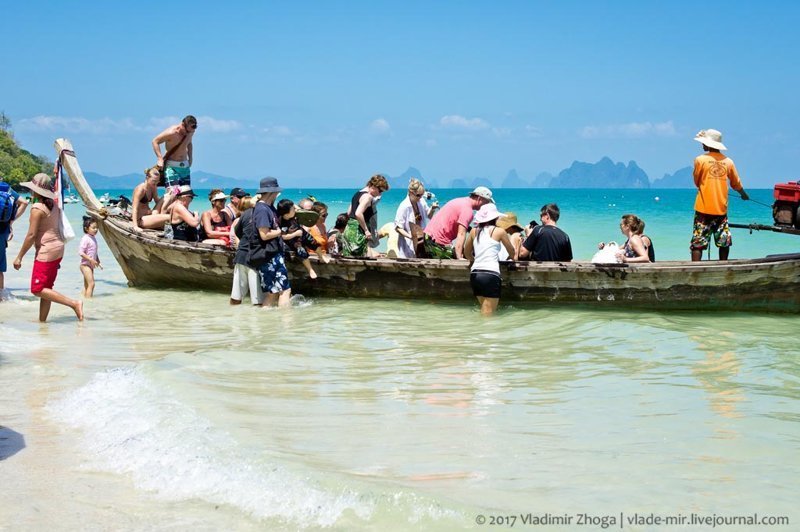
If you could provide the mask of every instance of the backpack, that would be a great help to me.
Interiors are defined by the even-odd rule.
[[[17,196],[15,192],[11,190],[9,184],[4,182],[0,182],[0,223],[5,224],[12,221],[16,213],[16,202]]]

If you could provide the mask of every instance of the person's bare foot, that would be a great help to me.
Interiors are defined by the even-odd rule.
[[[76,307],[75,306],[74,310],[79,321],[83,321],[84,319],[83,306],[83,301],[79,300],[78,299]]]
[[[313,281],[313,279],[317,279],[317,274],[313,269],[309,271],[309,276]]]
[[[322,262],[326,264],[330,263],[331,258],[330,257],[328,254],[320,254],[319,257]]]

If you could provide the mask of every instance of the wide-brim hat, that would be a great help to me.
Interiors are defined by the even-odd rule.
[[[496,205],[493,203],[489,203],[482,206],[478,211],[475,216],[474,221],[479,224],[485,223],[501,217],[502,215],[497,209]]]
[[[44,173],[38,173],[33,177],[31,181],[20,183],[20,186],[27,188],[43,197],[50,199],[56,199],[56,194],[54,190],[54,181],[51,177]]]
[[[195,197],[196,195],[193,191],[190,185],[180,185],[178,193],[175,195],[179,197],[182,196],[188,196]]]
[[[712,129],[706,129],[699,132],[694,139],[695,140],[710,148],[713,148],[719,150],[727,150],[726,146],[722,142],[722,134],[718,130]]]
[[[525,229],[518,223],[518,219],[516,214],[512,212],[505,212],[498,221],[496,226],[507,230],[513,227],[519,229],[517,230],[522,231]]]
[[[219,200],[223,200],[228,198],[229,196],[221,192],[220,192],[211,197],[210,200],[211,202]]]
[[[484,186],[479,186],[474,189],[471,193],[471,195],[480,197],[485,199],[492,203],[495,203],[493,199],[493,195],[492,191],[488,188]]]
[[[280,192],[283,190],[278,184],[278,180],[273,177],[266,177],[260,180],[260,187],[258,191],[259,194],[268,193]]]

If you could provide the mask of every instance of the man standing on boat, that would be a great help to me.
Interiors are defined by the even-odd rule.
[[[732,239],[728,224],[727,212],[728,208],[728,184],[741,195],[742,199],[748,200],[749,196],[744,189],[733,161],[719,152],[727,149],[722,142],[722,133],[713,129],[700,131],[694,139],[702,144],[705,153],[695,158],[693,176],[698,192],[695,203],[695,213],[692,238],[690,246],[692,262],[701,260],[703,251],[709,247],[709,238],[713,234],[716,245],[719,249],[719,260],[728,260]]]
[[[157,165],[163,169],[165,183],[167,187],[187,185],[191,185],[190,171],[193,155],[193,136],[197,128],[197,119],[191,115],[187,115],[180,123],[167,128],[152,140],[152,146],[157,158]],[[162,156],[160,147],[161,143],[165,144],[166,153]]]
[[[488,187],[480,186],[472,191],[468,197],[456,198],[446,203],[440,210],[437,215],[430,220],[424,230],[424,245],[425,251],[429,258],[448,259],[456,258],[460,259],[464,257],[463,252],[467,231],[473,217],[474,211],[479,210],[485,204],[494,203],[492,191]]]
[[[567,262],[572,261],[573,257],[570,239],[566,233],[555,225],[560,217],[560,209],[555,203],[543,205],[540,211],[540,219],[542,224],[534,227],[529,235],[520,248],[519,256],[520,260]]]

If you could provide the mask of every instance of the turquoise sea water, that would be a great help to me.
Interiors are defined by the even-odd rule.
[[[796,506],[800,458],[800,349],[796,335],[799,316],[735,313],[610,311],[503,305],[496,317],[482,318],[475,305],[404,301],[295,298],[293,308],[283,311],[228,306],[226,295],[187,291],[128,288],[120,269],[101,240],[96,296],[86,304],[87,321],[79,325],[68,309],[54,307],[48,324],[36,323],[37,301],[27,292],[32,254],[27,255],[22,271],[6,274],[7,299],[0,304],[0,469],[0,529],[235,530],[443,530],[511,528],[479,523],[480,517],[517,516],[515,530],[602,530],[601,517],[623,530],[704,530],[710,527],[632,525],[626,520],[634,515],[787,516],[791,523],[776,530],[794,530],[800,521]],[[576,258],[589,259],[598,240],[619,239],[618,217],[632,211],[645,219],[661,260],[687,257],[693,191],[496,190],[499,208],[518,212],[521,222],[534,218],[543,202],[555,201],[563,208],[561,225],[571,236]],[[797,251],[798,237],[735,231],[732,258]],[[81,288],[76,241],[71,241],[56,287],[74,298]],[[286,190],[282,197],[298,199],[308,192],[329,204],[331,214],[345,209],[353,190]],[[732,198],[731,221],[770,223],[770,209]],[[571,525],[522,526],[521,517],[528,515],[572,516]],[[403,193],[389,191],[379,205],[380,221],[389,221]],[[468,191],[434,190],[441,203]],[[83,210],[77,204],[66,208],[76,228]],[[26,224],[22,223],[8,253],[13,260]],[[771,204],[770,190],[750,192],[755,199]],[[581,513],[595,524],[577,525]],[[200,210],[208,204],[199,197],[193,205]]]

